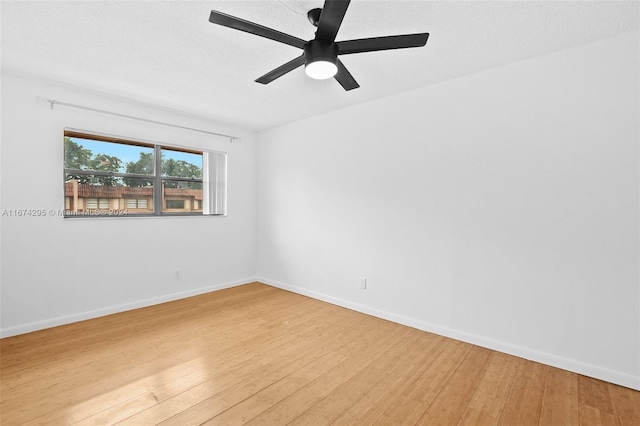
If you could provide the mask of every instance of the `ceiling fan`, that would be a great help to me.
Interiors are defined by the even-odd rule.
[[[394,49],[399,49],[424,46],[430,34],[424,33],[377,37],[336,42],[335,39],[350,2],[350,0],[326,0],[322,9],[318,8],[310,10],[307,14],[309,20],[317,29],[314,39],[306,41],[270,28],[213,10],[210,15],[209,22],[253,34],[292,46],[303,50],[303,54],[273,70],[255,80],[257,83],[267,84],[304,64],[307,76],[317,79],[326,79],[334,77],[347,92],[360,86],[337,56],[349,54]]]

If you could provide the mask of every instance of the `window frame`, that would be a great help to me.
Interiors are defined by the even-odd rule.
[[[222,151],[187,148],[178,146],[161,143],[145,142],[133,139],[93,133],[66,128],[63,139],[67,137],[149,148],[153,148],[154,158],[154,174],[146,174],[115,172],[66,168],[65,160],[63,154],[63,176],[64,210],[64,218],[87,217],[173,217],[188,216],[192,217],[227,216],[226,205],[226,171],[227,153]],[[124,208],[115,214],[92,214],[88,212],[77,212],[67,208],[66,191],[67,178],[69,174],[78,175],[141,179],[152,181],[152,197],[150,201],[153,209],[151,212],[127,214],[126,198]],[[223,207],[222,212],[210,213],[205,213],[205,205],[204,200],[197,200],[200,211],[165,211],[163,203],[163,181],[171,181],[197,183],[202,186],[203,197],[205,197],[205,191],[209,191],[208,197],[218,198],[216,191],[222,190]],[[195,154],[202,156],[202,175],[200,179],[162,176],[162,149],[180,152]],[[219,172],[213,173],[217,178],[212,183],[205,173],[205,157],[210,154],[224,155],[222,178],[222,183],[217,180],[221,177]]]

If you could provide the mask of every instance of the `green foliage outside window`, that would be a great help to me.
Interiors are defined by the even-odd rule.
[[[120,172],[124,167],[124,172],[132,174],[154,175],[155,161],[154,153],[140,152],[137,161],[130,161],[126,162],[115,156],[101,153],[95,154],[89,149],[82,146],[69,137],[64,137],[65,169],[90,170],[105,172]],[[202,179],[202,168],[186,161],[165,157],[163,151],[161,162],[162,176],[195,179]],[[134,178],[118,178],[107,176],[91,176],[84,174],[72,174],[67,174],[67,180],[76,179],[79,183],[110,186],[118,186],[123,184],[127,186],[147,186],[153,183],[149,180]],[[195,183],[166,180],[164,186],[174,188],[201,188],[201,184]]]

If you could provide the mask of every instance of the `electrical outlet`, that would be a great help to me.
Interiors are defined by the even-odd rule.
[[[182,271],[180,270],[175,270],[174,273],[174,279],[181,279],[182,275]]]
[[[364,289],[363,290],[367,288],[367,279],[363,277],[363,278],[360,279],[360,289]]]

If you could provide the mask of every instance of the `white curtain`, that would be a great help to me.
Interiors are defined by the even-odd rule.
[[[203,199],[204,205],[203,214],[208,215],[227,215],[226,204],[227,198],[226,194],[227,178],[227,154],[222,152],[213,152],[205,151],[203,154]]]

